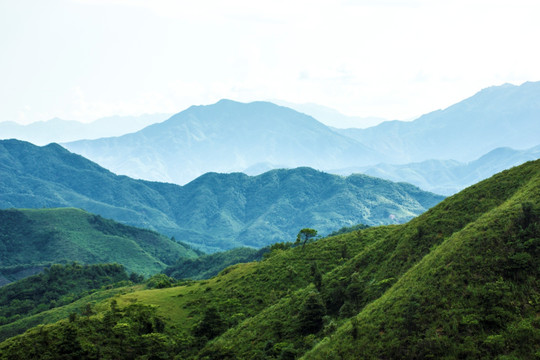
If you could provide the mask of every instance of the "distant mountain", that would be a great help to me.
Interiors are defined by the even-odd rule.
[[[84,139],[94,139],[113,136],[118,136],[137,131],[149,125],[161,122],[170,117],[170,114],[146,114],[139,116],[113,116],[101,118],[90,123],[85,123],[69,120],[64,120],[56,118],[46,121],[35,122],[27,125],[21,125],[11,121],[0,122],[0,139],[17,139],[31,142],[37,145],[45,145],[54,142],[66,142]]]
[[[40,147],[14,139],[0,142],[0,208],[77,207],[134,226],[150,228],[206,251],[217,251],[245,245],[255,247],[261,247],[275,242],[293,240],[300,229],[306,227],[316,228],[322,236],[341,227],[362,223],[370,225],[401,223],[423,212],[443,199],[440,195],[425,192],[409,184],[391,182],[362,175],[343,177],[324,173],[308,168],[300,168],[289,170],[274,170],[255,177],[239,173],[227,174],[208,173],[184,186],[138,180],[115,175],[83,157],[73,154],[56,144]]]
[[[527,82],[519,86],[508,84],[488,88],[481,91],[475,95],[444,110],[435,111],[425,115],[412,122],[390,121],[368,129],[359,129],[335,130],[341,134],[348,136],[377,151],[384,154],[390,159],[389,163],[402,163],[418,162],[431,159],[451,159],[464,162],[472,161],[496,148],[507,147],[518,149],[526,149],[538,145],[540,137],[540,82]]]
[[[266,163],[290,168],[304,166],[320,169],[373,164],[384,160],[379,154],[354,140],[333,131],[310,116],[267,102],[240,103],[228,100],[222,100],[215,104],[207,106],[193,106],[164,122],[152,125],[138,132],[114,138],[72,142],[63,145],[68,149],[85,157],[116,173],[143,179],[184,184],[207,172],[231,172],[242,171],[257,164]]]
[[[297,104],[281,100],[271,100],[272,103],[290,108],[302,113],[309,115],[328,126],[334,128],[346,129],[349,128],[366,128],[375,126],[387,120],[379,117],[367,117],[351,116],[345,115],[332,108],[312,103]]]
[[[0,210],[0,278],[12,280],[29,275],[24,270],[30,268],[34,269],[57,263],[68,263],[74,261],[86,264],[109,263],[120,263],[129,271],[147,275],[154,274],[175,263],[179,257],[197,257],[194,251],[183,245],[155,232],[131,227],[74,208],[61,208],[63,209]]]
[[[334,174],[349,175],[353,173],[361,173],[393,181],[404,181],[415,185],[425,190],[444,195],[451,195],[471,185],[487,178],[501,171],[524,163],[531,160],[540,159],[540,145],[527,150],[516,150],[508,148],[499,148],[494,150],[474,161],[463,163],[453,160],[427,160],[422,162],[399,165],[385,164],[378,164],[373,166],[349,168],[329,171]]]

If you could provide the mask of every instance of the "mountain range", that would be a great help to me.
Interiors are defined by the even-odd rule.
[[[531,160],[540,159],[540,146],[525,150],[517,150],[509,148],[497,148],[476,160],[466,163],[450,160],[426,160],[421,162],[398,165],[392,164],[379,164],[371,166],[334,170],[328,172],[343,175],[349,175],[355,173],[361,173],[393,181],[402,181],[413,184],[425,190],[448,196],[456,193],[465,188],[491,176],[501,171],[521,164]]]
[[[381,156],[351,138],[336,133],[310,116],[267,102],[240,103],[228,100],[222,100],[211,106],[193,106],[161,123],[152,125],[135,133],[113,138],[86,140],[63,144],[69,150],[85,157],[116,173],[142,179],[184,184],[207,172],[240,172],[247,168],[266,163],[290,168],[304,166],[320,169],[346,166],[352,163],[366,165],[380,160]]]
[[[43,308],[41,325],[0,343],[0,359],[55,358],[109,358],[122,359],[145,358],[220,359],[488,359],[534,359],[540,347],[539,298],[540,276],[540,159],[497,174],[446,199],[423,214],[403,225],[372,227],[318,240],[303,246],[276,243],[262,261],[233,265],[209,280],[175,282],[163,275],[151,279],[145,284],[115,285],[54,309]],[[23,318],[0,328],[11,326],[10,333],[20,333],[33,326]],[[12,293],[18,307],[27,294]],[[64,314],[64,320],[58,321],[59,314]]]
[[[72,120],[65,120],[57,118],[51,119],[47,121],[39,121],[24,125],[9,121],[0,122],[0,139],[10,139],[12,138],[27,141],[37,145],[45,145],[54,142],[66,142],[84,139],[95,139],[105,137],[117,136],[137,131],[149,125],[163,121],[170,117],[170,114],[145,114],[138,116],[112,116],[101,118],[89,123],[85,123]]]
[[[387,156],[390,163],[403,164],[434,159],[467,162],[472,161],[499,147],[507,147],[522,150],[539,145],[540,123],[540,82],[527,82],[519,86],[508,84],[486,88],[473,96],[447,108],[429,113],[409,122],[399,121],[389,121],[367,129],[335,129],[338,133],[351,137],[368,147]]]
[[[138,180],[116,175],[94,163],[55,144],[40,147],[18,140],[5,140],[0,142],[0,208],[76,207],[129,225],[152,229],[177,239],[204,251],[211,252],[241,246],[261,247],[277,242],[294,240],[299,230],[306,227],[316,228],[322,236],[342,227],[361,223],[369,225],[402,223],[421,213],[441,201],[445,197],[423,191],[409,184],[397,183],[357,174],[346,177],[324,173],[306,167],[287,170],[275,170],[253,177],[240,173],[224,174],[208,173],[183,186]]]
[[[242,103],[226,100],[207,106],[194,106],[175,115],[166,121],[152,125],[137,132],[117,137],[78,141],[63,144],[71,151],[82,155],[114,172],[135,178],[184,184],[207,172],[245,172],[253,176],[272,169],[306,166],[325,171],[350,168],[378,168],[384,173],[389,166],[380,164],[404,165],[412,162],[411,173],[418,167],[417,163],[429,160],[471,162],[497,148],[504,147],[523,150],[539,145],[540,123],[540,82],[530,82],[517,86],[508,84],[488,88],[446,109],[432,112],[412,121],[386,121],[376,126],[365,129],[344,129],[330,128],[311,117],[288,108],[265,102]],[[449,182],[452,177],[446,177],[448,184],[440,188],[448,194],[472,182]],[[400,178],[397,170],[393,179],[408,181],[406,177]]]

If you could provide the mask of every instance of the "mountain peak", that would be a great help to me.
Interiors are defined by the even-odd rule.
[[[223,98],[215,104],[192,107],[173,116],[166,121],[148,127],[138,132],[120,137],[64,144],[69,150],[82,155],[117,173],[143,179],[184,184],[209,171],[221,173],[242,172],[258,164],[272,164],[290,168],[305,166],[321,169],[343,167],[351,162],[376,163],[382,160],[377,153],[352,139],[338,134],[312,117],[288,108],[262,101],[243,103]]]

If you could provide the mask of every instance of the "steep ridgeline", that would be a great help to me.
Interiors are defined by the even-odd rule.
[[[39,270],[48,265],[58,263],[67,263],[75,261],[85,264],[108,263],[118,263],[124,265],[128,271],[148,275],[159,272],[167,266],[175,263],[179,257],[193,257],[197,255],[194,251],[183,245],[155,232],[131,227],[74,208],[61,208],[63,209],[0,210],[0,279],[9,281],[30,275],[28,269]]]
[[[472,161],[499,147],[508,147],[516,149],[526,149],[539,145],[540,123],[540,82],[527,82],[519,86],[508,84],[487,88],[473,96],[445,109],[429,113],[411,122],[389,121],[368,129],[349,129],[345,130],[335,129],[339,133],[348,136],[373,149],[387,156],[389,163],[401,163],[418,162],[431,159],[451,159],[464,162]]]
[[[391,182],[362,175],[343,177],[319,172],[309,168],[275,170],[253,177],[238,173],[228,174],[208,173],[184,186],[136,180],[123,176],[117,176],[80,156],[71,153],[56,144],[40,147],[14,140],[0,142],[0,175],[3,180],[0,184],[0,208],[78,207],[101,216],[134,226],[150,228],[209,252],[241,246],[261,247],[275,242],[293,240],[300,229],[307,227],[316,228],[322,236],[342,227],[360,223],[371,225],[401,223],[423,212],[442,200],[442,196],[428,193],[408,184]]]
[[[374,164],[384,159],[377,153],[346,136],[337,134],[321,123],[311,117],[288,108],[266,102],[240,103],[228,100],[222,100],[215,104],[206,106],[193,106],[164,122],[150,126],[138,132],[118,137],[68,143],[63,145],[68,149],[85,157],[118,174],[124,174],[135,178],[184,184],[207,172],[240,172],[261,164],[272,168],[308,166],[318,169]]]
[[[0,344],[0,359],[49,358],[59,357],[132,359],[150,357],[193,359],[381,359],[466,358],[483,359],[508,358],[533,359],[540,346],[540,292],[540,160],[502,172],[447,199],[420,216],[403,225],[373,227],[322,239],[304,246],[275,245],[263,261],[236,265],[205,281],[184,283],[180,286],[149,290],[125,287],[124,294],[97,304],[98,314],[78,317],[33,329]]]
[[[452,195],[465,188],[506,169],[522,164],[527,161],[535,160],[540,158],[540,146],[525,150],[516,150],[508,148],[498,148],[479,158],[468,163],[463,163],[453,160],[427,160],[422,162],[399,165],[389,164],[379,164],[372,166],[335,170],[329,172],[343,175],[354,173],[363,173],[368,175],[393,181],[405,181],[426,190],[445,195]]]

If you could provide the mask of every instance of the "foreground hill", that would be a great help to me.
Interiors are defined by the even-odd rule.
[[[389,121],[368,129],[360,129],[336,130],[385,155],[391,159],[391,163],[402,163],[418,162],[431,159],[451,159],[463,162],[473,161],[496,148],[507,147],[518,149],[527,149],[538,145],[540,130],[540,82],[527,82],[519,86],[508,84],[484,89],[473,96],[447,108],[429,113],[411,122]]]
[[[363,173],[368,175],[393,181],[405,181],[426,190],[445,195],[452,195],[465,188],[504,170],[521,164],[527,161],[535,160],[540,158],[540,146],[525,150],[518,150],[507,148],[498,148],[489,152],[478,159],[467,163],[463,163],[453,160],[427,160],[422,162],[399,165],[389,164],[380,164],[372,166],[345,169],[330,172],[345,175],[353,173]]]
[[[41,270],[46,265],[76,261],[85,264],[110,263],[114,262],[124,265],[128,271],[148,275],[159,272],[167,266],[175,263],[179,257],[195,257],[197,253],[183,245],[155,232],[131,227],[73,208],[61,208],[63,209],[0,210],[0,277],[6,280],[14,280],[28,275],[27,269]]]
[[[275,245],[264,261],[234,265],[210,280],[184,283],[175,287],[142,290],[125,288],[125,293],[111,300],[95,303],[96,315],[72,316],[70,320],[32,329],[0,344],[0,359],[63,357],[92,358],[101,357],[123,359],[140,357],[196,359],[261,359],[288,358],[324,359],[513,358],[525,359],[534,358],[540,346],[539,302],[540,272],[540,160],[498,174],[451,197],[404,225],[374,227],[319,240],[305,246]]]
[[[359,165],[373,164],[383,159],[380,155],[354,140],[334,132],[313,118],[285,107],[266,102],[240,103],[228,100],[222,100],[215,104],[206,106],[194,106],[173,116],[169,120],[148,127],[138,132],[118,137],[76,142],[64,144],[66,148],[87,158],[116,173],[143,179],[184,184],[207,172],[239,172],[258,164],[270,163],[275,167],[291,167],[307,166],[319,169],[348,166],[352,163]]]
[[[4,179],[0,184],[0,208],[77,207],[126,224],[153,229],[206,251],[222,250],[244,245],[260,247],[280,241],[288,241],[294,239],[299,230],[305,227],[316,228],[322,236],[342,227],[362,223],[369,225],[401,223],[423,212],[443,199],[440,195],[425,192],[411,185],[391,182],[361,175],[345,177],[323,173],[307,168],[275,170],[253,177],[238,173],[230,174],[208,173],[184,186],[137,180],[115,175],[83,157],[73,154],[56,144],[40,147],[16,140],[0,141],[0,176]]]

